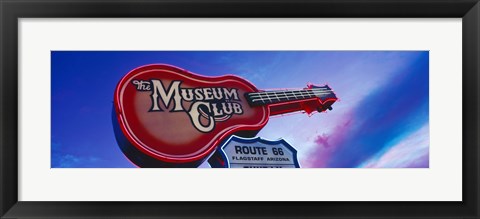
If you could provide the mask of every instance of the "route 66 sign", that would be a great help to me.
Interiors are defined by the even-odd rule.
[[[255,138],[244,138],[233,135],[220,147],[219,147],[209,160],[210,165],[215,168],[300,168],[297,156],[297,151],[287,142],[283,139],[273,141],[264,139],[259,137]]]

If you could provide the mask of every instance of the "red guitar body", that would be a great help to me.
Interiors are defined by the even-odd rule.
[[[116,137],[121,149],[130,161],[141,167],[197,167],[214,151],[221,141],[234,134],[244,137],[253,137],[265,126],[271,114],[269,105],[251,106],[246,97],[250,93],[260,92],[256,87],[244,79],[233,75],[228,75],[217,77],[207,77],[195,74],[170,65],[155,64],[140,67],[131,71],[121,79],[115,90],[113,120]],[[295,108],[301,107],[298,103],[290,105]],[[308,101],[304,101],[303,106],[309,106]],[[281,107],[279,110],[287,110]]]
[[[231,134],[236,133],[246,137],[253,136],[267,123],[269,116],[269,107],[249,107],[244,97],[245,93],[258,91],[252,84],[242,78],[231,75],[216,77],[207,77],[198,75],[176,67],[165,65],[148,65],[134,70],[127,74],[119,83],[116,90],[114,104],[119,127],[128,142],[122,141],[121,148],[130,160],[137,165],[143,167],[163,167],[168,166],[183,167],[196,167],[213,151],[220,141]],[[221,99],[206,100],[205,96],[202,92],[202,98],[197,98],[197,101],[207,102],[218,101],[217,105],[222,106],[222,103],[235,102],[242,106],[242,114],[233,114],[224,121],[214,121],[214,128],[210,131],[198,131],[191,119],[199,119],[204,126],[208,126],[211,121],[200,115],[193,118],[188,113],[195,101],[181,101],[183,111],[174,111],[174,101],[173,97],[167,107],[162,101],[157,101],[163,111],[152,111],[152,104],[151,91],[138,91],[134,81],[148,81],[152,79],[160,79],[166,90],[175,81],[181,81],[180,89],[197,88],[221,88],[222,92],[224,88],[231,89],[236,89],[238,100],[233,99],[227,100],[224,92]],[[235,98],[233,94],[228,97]],[[208,98],[212,98],[213,92]]]

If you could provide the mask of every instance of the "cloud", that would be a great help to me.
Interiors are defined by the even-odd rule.
[[[67,154],[63,155],[56,153],[57,154],[52,154],[52,158],[54,158],[52,161],[52,168],[79,168],[92,167],[96,167],[98,166],[98,162],[101,161],[98,157],[90,156],[80,156],[71,154]]]
[[[352,121],[353,119],[351,113],[347,113],[339,120],[337,120],[337,124],[334,129],[333,129],[328,132],[323,132],[322,134],[318,134],[314,139],[314,147],[310,150],[302,163],[304,167],[308,167],[319,168],[329,167],[328,164],[329,159],[331,158],[338,148],[337,147],[342,144],[344,139],[348,137],[350,129],[352,128]]]
[[[323,135],[318,135],[314,141],[317,145],[322,146],[327,148],[331,146],[330,145],[328,141],[329,140],[329,136],[325,135],[327,134],[321,134]]]
[[[380,167],[393,168],[400,168],[404,167],[417,168],[429,168],[429,147],[430,143],[429,138],[429,125],[427,124],[422,127],[422,128],[410,135],[405,138],[401,141],[391,147],[389,147],[387,151],[382,151],[364,163],[359,167],[376,168]]]
[[[60,156],[57,167],[63,168],[67,167],[73,167],[77,166],[81,159],[75,156],[68,154],[66,155]]]
[[[52,141],[51,146],[51,168],[75,168],[92,167],[96,167],[101,160],[101,159],[95,156],[86,155],[82,156],[69,152],[64,151],[65,147],[61,143]]]
[[[322,133],[315,138],[316,148],[312,151],[311,156],[307,158],[307,165],[314,167],[329,167],[344,168],[357,167],[378,153],[378,151],[386,150],[394,139],[405,136],[421,127],[428,122],[428,53],[424,52],[411,66],[407,66],[393,78],[377,89],[372,91],[345,115],[345,119],[338,124],[330,133]],[[361,80],[358,82],[361,87]]]

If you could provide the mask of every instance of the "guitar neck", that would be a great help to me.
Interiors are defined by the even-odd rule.
[[[296,90],[292,91],[288,90],[271,91],[267,91],[248,93],[245,96],[251,107],[260,106],[270,106],[270,115],[275,115],[288,113],[305,110],[309,114],[314,111],[323,111],[327,109],[331,109],[331,105],[336,99],[335,94],[330,89],[322,88],[317,88],[313,89]]]
[[[301,100],[310,99],[316,97],[312,90],[298,90],[294,91],[269,91],[249,93],[246,96],[248,101],[251,106],[259,106],[275,104],[279,103],[283,103]]]

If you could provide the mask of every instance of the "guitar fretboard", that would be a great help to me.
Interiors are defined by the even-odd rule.
[[[327,95],[332,94],[332,91],[325,88],[314,88],[316,89],[311,89],[291,91],[272,91],[256,92],[244,94],[251,106],[257,106],[291,101],[308,99],[318,97],[322,97]]]

